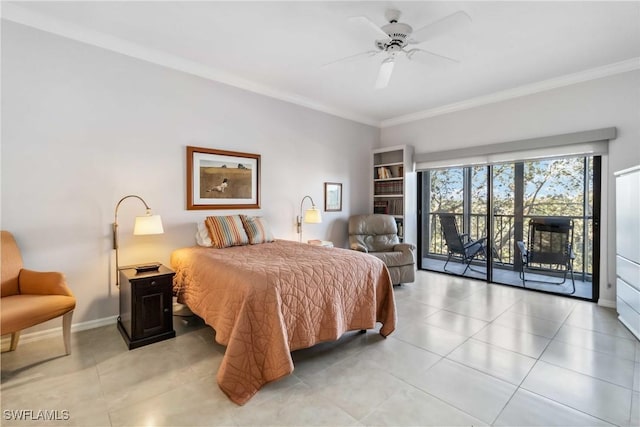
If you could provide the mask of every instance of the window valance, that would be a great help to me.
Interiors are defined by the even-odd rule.
[[[583,155],[600,155],[607,154],[609,141],[616,138],[617,132],[615,127],[599,129],[552,136],[543,137],[458,149],[426,153],[416,153],[414,158],[416,165],[416,170],[422,170],[494,164],[509,162],[566,157],[573,157]]]

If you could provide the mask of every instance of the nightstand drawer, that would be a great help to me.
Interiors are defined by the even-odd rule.
[[[149,289],[153,290],[163,286],[167,286],[172,287],[172,276],[160,276],[158,277],[150,277],[142,278],[135,280],[136,288],[140,290]]]

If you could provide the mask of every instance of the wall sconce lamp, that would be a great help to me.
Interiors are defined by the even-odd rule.
[[[152,215],[150,207],[147,204],[140,196],[134,195],[128,195],[120,199],[115,208],[114,222],[112,226],[113,236],[113,248],[115,251],[116,275],[116,286],[120,286],[119,279],[118,244],[118,209],[123,201],[129,198],[137,198],[143,203],[146,209],[146,216],[136,216],[135,221],[133,235],[142,235],[161,234],[164,232],[160,215]],[[152,266],[147,266],[150,270]],[[159,268],[157,265],[155,269]]]
[[[313,200],[310,196],[304,196],[301,202],[300,207],[300,213],[297,219],[297,232],[299,235],[299,241],[302,242],[302,223],[321,223],[322,221],[321,214],[315,204]],[[306,210],[303,217],[303,204],[305,199],[307,198],[311,201],[312,207]]]

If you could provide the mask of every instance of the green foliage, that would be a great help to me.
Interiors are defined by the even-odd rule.
[[[430,180],[431,178],[431,196],[430,205],[431,212],[445,212],[462,213],[463,205],[463,168],[450,168],[452,169],[437,170],[431,171]]]
[[[574,250],[576,254],[575,267],[579,271],[584,266],[591,274],[591,245],[587,244],[585,253],[583,244],[586,231],[587,243],[591,242],[593,189],[592,158],[568,158],[523,162],[524,199],[522,208],[525,219],[522,232],[526,239],[528,228],[528,216],[565,216],[574,217]],[[493,187],[494,233],[495,249],[505,263],[513,263],[515,255],[514,224],[515,205],[514,194],[516,186],[515,163],[493,165]],[[452,168],[430,171],[430,194],[431,232],[429,253],[446,254],[446,248],[440,230],[440,225],[435,213],[440,212],[458,213],[458,227],[462,230],[465,168]],[[468,168],[470,175],[471,213],[470,230],[464,230],[473,239],[486,236],[487,174],[488,169],[485,165]],[[587,262],[583,264],[585,256]]]

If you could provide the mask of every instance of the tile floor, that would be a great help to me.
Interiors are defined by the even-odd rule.
[[[616,319],[615,312],[590,303],[427,272],[418,272],[417,282],[397,288],[398,328],[385,340],[372,330],[366,334],[348,333],[335,343],[328,343],[293,353],[296,369],[289,377],[266,386],[242,408],[230,402],[217,386],[214,378],[225,348],[214,343],[214,332],[196,318],[174,317],[178,337],[128,352],[114,325],[77,333],[72,336],[73,353],[64,357],[61,338],[21,344],[15,352],[2,354],[2,426],[42,425],[117,426],[293,425],[496,426],[640,426],[640,344]],[[68,421],[18,421],[9,419],[13,410],[68,410]]]

